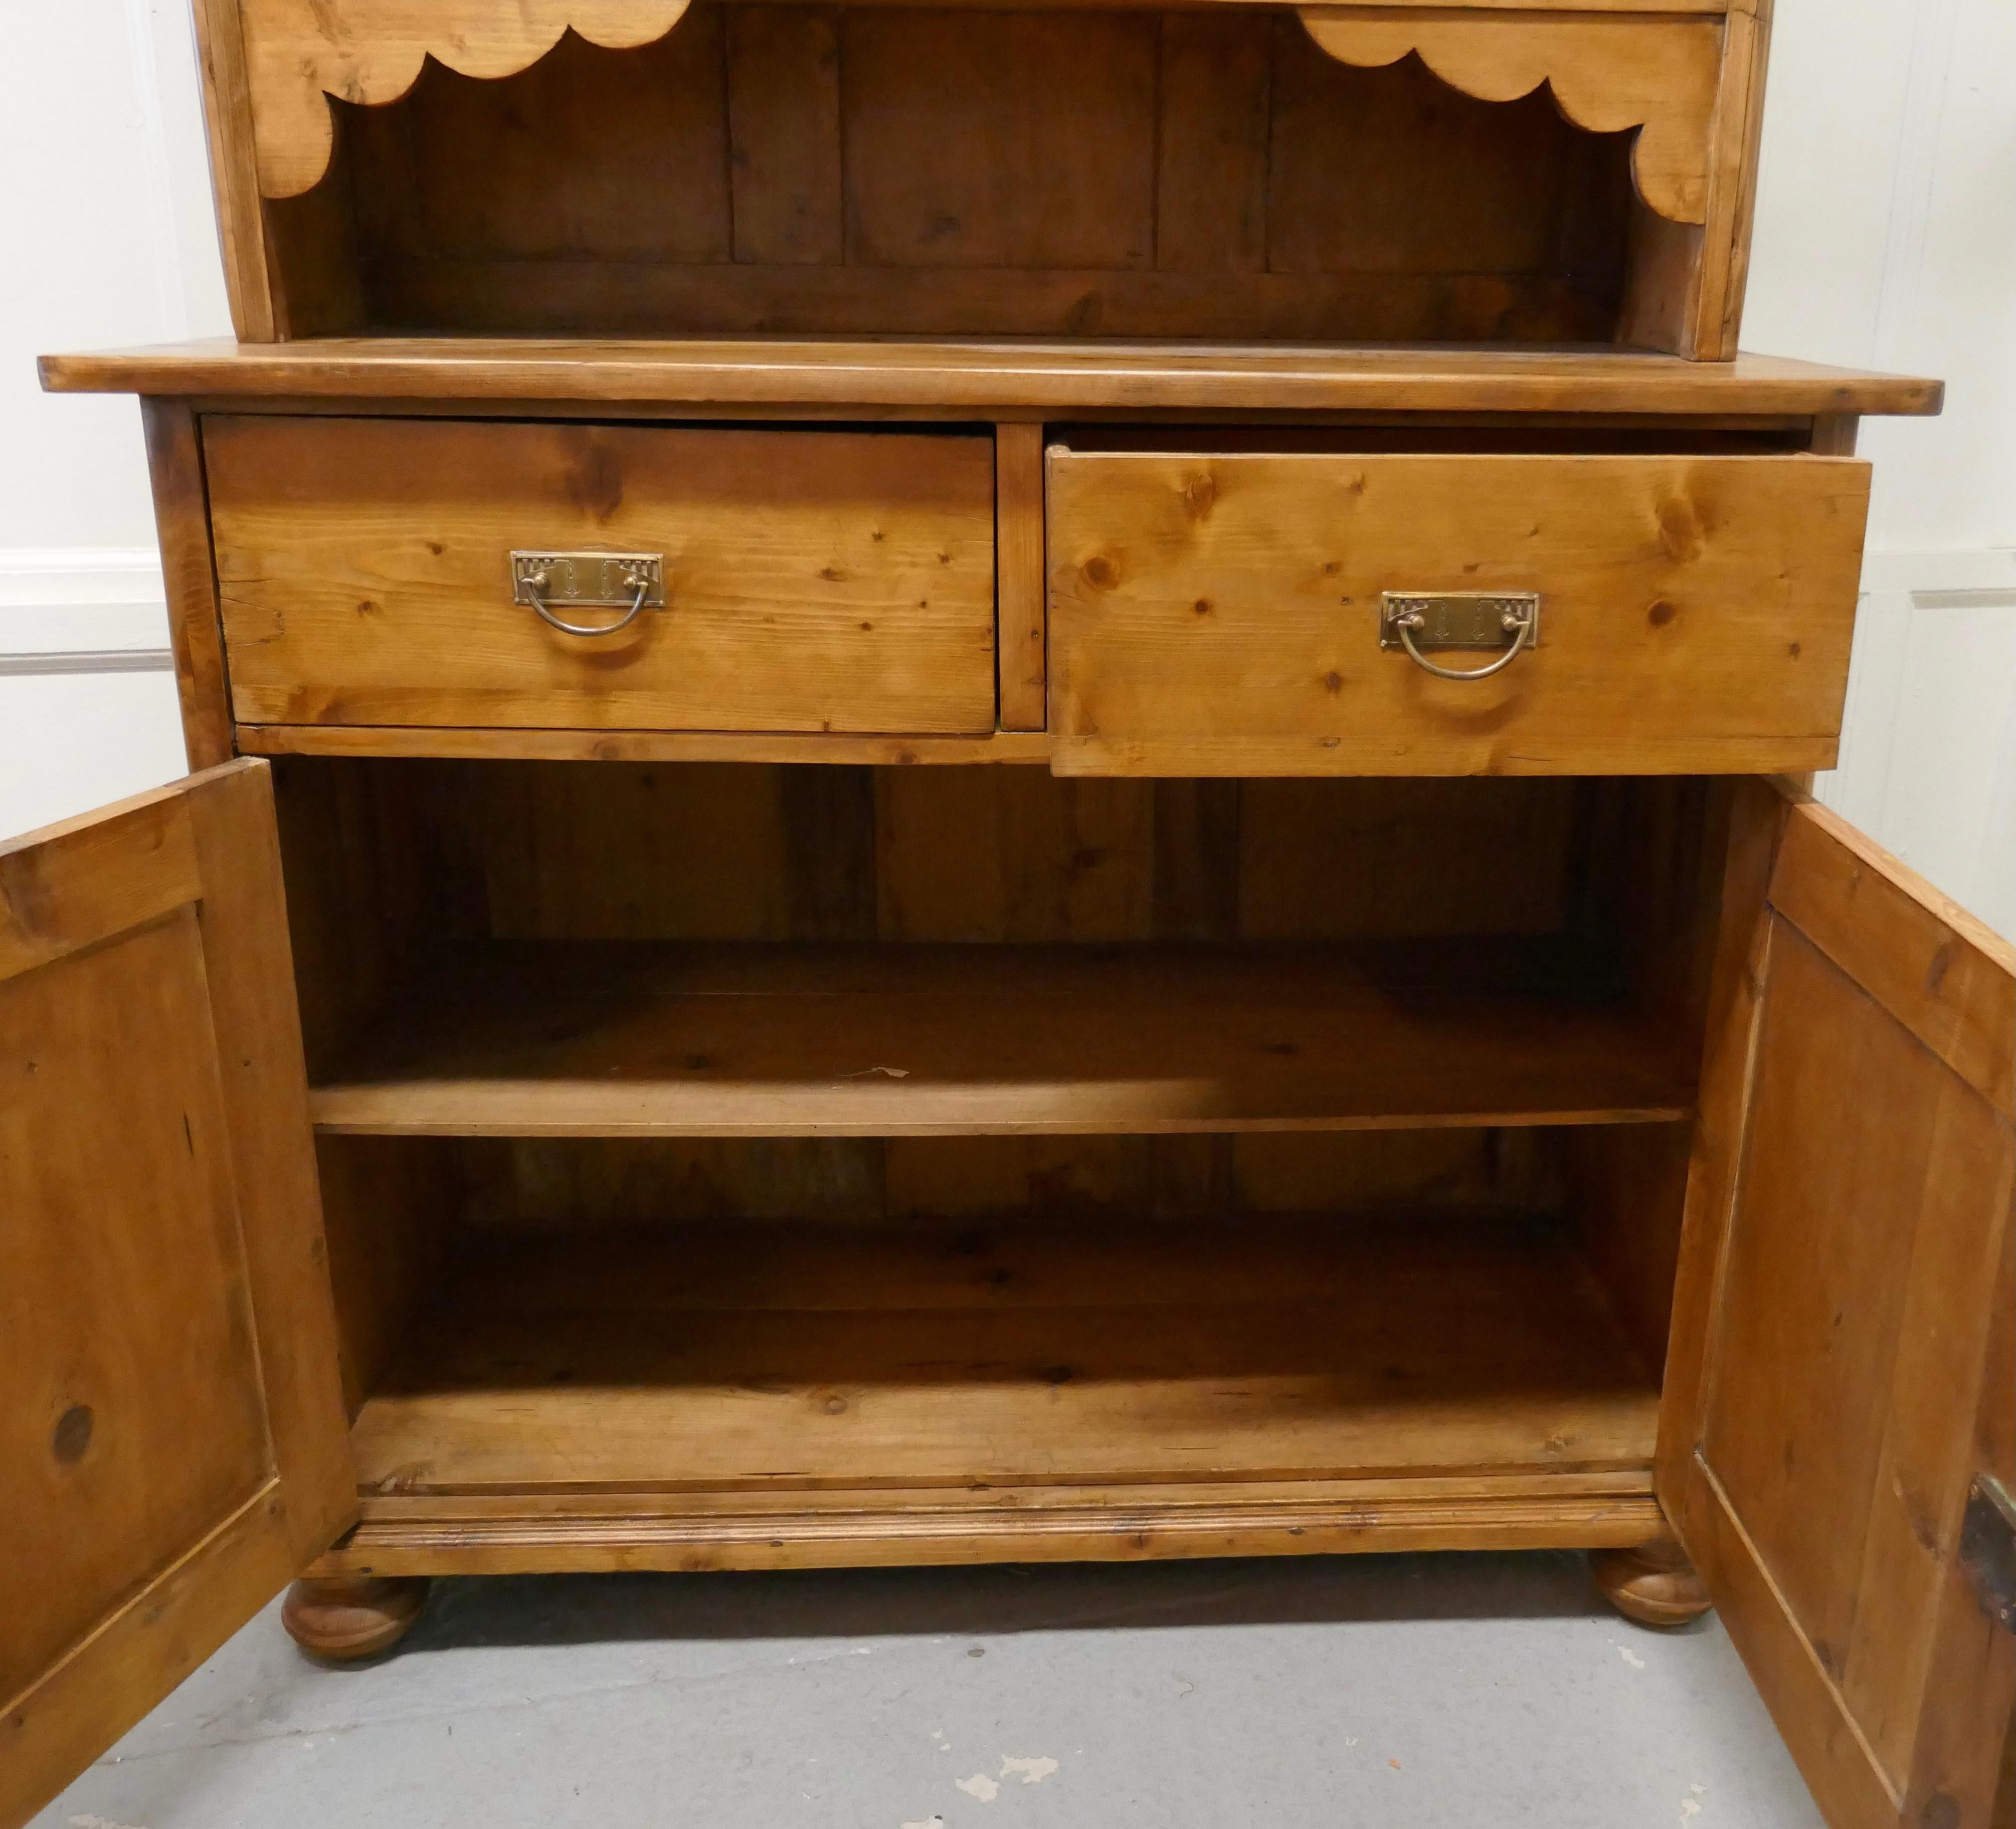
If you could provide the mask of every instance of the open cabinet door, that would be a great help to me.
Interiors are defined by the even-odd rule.
[[[2016,1638],[1996,1615],[1995,1563],[2013,1547],[1992,1516],[1991,1480],[2016,1489],[2016,952],[1823,808],[1755,782],[1738,794],[1661,1442],[1658,1489],[1823,1813],[1834,1829],[1983,1829],[2016,1821],[2007,1764],[2016,1692]]]
[[[0,847],[0,1825],[20,1824],[167,1693],[350,1523],[355,1512],[268,768],[236,761],[99,813]]]

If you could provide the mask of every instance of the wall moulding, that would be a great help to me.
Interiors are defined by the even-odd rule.
[[[507,7],[491,0],[344,0],[340,7],[322,0],[241,0],[239,9],[250,90],[259,193],[273,200],[297,196],[313,188],[327,169],[334,138],[329,97],[369,105],[394,102],[413,85],[427,56],[466,76],[495,79],[514,74],[542,58],[569,29],[599,46],[625,49],[659,39],[683,16],[689,0],[521,0]]]
[[[1368,67],[1390,64],[1414,52],[1440,79],[1472,97],[1498,103],[1517,99],[1546,82],[1563,113],[1579,127],[1597,133],[1640,129],[1632,163],[1637,192],[1650,210],[1677,224],[1705,223],[1724,27],[1719,16],[1652,16],[1624,12],[1535,17],[1493,9],[1305,8],[1298,9],[1310,34],[1326,52],[1345,63]]]

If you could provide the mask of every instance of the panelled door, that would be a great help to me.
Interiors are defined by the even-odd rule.
[[[2016,1822],[2009,1762],[2016,1691],[2016,1591],[2007,1592],[2013,1543],[1996,1503],[2016,1477],[2016,951],[1820,806],[1758,783],[1745,784],[1737,808],[1660,1451],[1659,1490],[1786,1739],[1834,1829],[1982,1829]]]
[[[353,1520],[355,1507],[268,766],[245,760],[0,848],[0,1825],[20,1824],[146,1712]]]

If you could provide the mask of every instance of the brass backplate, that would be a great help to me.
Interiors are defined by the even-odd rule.
[[[1381,649],[1401,647],[1399,618],[1417,612],[1423,620],[1413,631],[1415,646],[1423,649],[1503,650],[1514,637],[1506,622],[1508,616],[1532,623],[1528,646],[1539,644],[1540,596],[1536,592],[1382,592],[1378,642]]]
[[[662,607],[664,603],[662,554],[592,551],[560,552],[514,550],[510,555],[513,602],[529,605],[541,599],[549,607],[630,607],[635,599],[640,583],[644,586],[644,607]]]

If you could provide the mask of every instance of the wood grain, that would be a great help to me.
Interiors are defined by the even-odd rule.
[[[406,0],[344,0],[340,13],[312,0],[238,0],[250,84],[250,124],[261,193],[267,197],[290,197],[315,185],[328,163],[332,142],[329,96],[370,105],[391,102],[411,87],[429,58],[465,75],[494,79],[524,69],[547,52],[570,28],[593,42],[632,47],[661,37],[682,17],[688,0],[625,0],[618,5],[586,0],[523,0],[506,16],[471,0],[452,6]]]
[[[1852,459],[1081,452],[1053,445],[1049,455],[1053,765],[1063,772],[1304,774],[1759,771],[1802,753],[1823,767],[1834,756],[1857,593],[1869,471]],[[1540,642],[1494,679],[1453,682],[1432,679],[1376,639],[1382,592],[1537,590],[1542,599]]]
[[[1520,960],[1477,975],[1465,967],[1490,949],[1459,945],[1420,963],[1330,950],[1244,952],[1183,949],[1089,957],[1073,949],[616,949],[578,945],[476,955],[466,976],[437,970],[432,996],[312,1094],[315,1122],[323,1132],[415,1135],[891,1135],[1205,1132],[1250,1129],[1643,1122],[1683,1116],[1691,1102],[1686,1078],[1628,1013],[1517,989]]]
[[[1528,1471],[1629,1473],[1643,1480],[1656,1398],[1547,1234],[1516,1223],[1453,1222],[1431,1226],[1282,1226],[1245,1233],[1237,1283],[1213,1289],[1209,1270],[1230,1255],[1222,1231],[1206,1235],[1203,1260],[1183,1232],[1158,1233],[1165,1299],[1142,1303],[1129,1287],[1140,1254],[1103,1252],[1075,1272],[1075,1233],[1053,1233],[1010,1251],[1004,1297],[976,1291],[981,1305],[904,1307],[949,1277],[970,1288],[960,1251],[904,1236],[858,1244],[890,1273],[852,1282],[862,1307],[798,1305],[820,1262],[784,1246],[766,1258],[772,1276],[751,1283],[731,1248],[688,1253],[674,1234],[655,1246],[664,1269],[576,1258],[567,1284],[542,1291],[542,1255],[476,1278],[416,1329],[405,1359],[360,1416],[355,1437],[364,1488],[389,1494],[612,1489],[676,1492],[1000,1485]],[[747,1293],[710,1303],[710,1265]],[[1014,1264],[1049,1265],[1040,1285],[1017,1292]],[[564,1436],[569,1453],[556,1463],[546,1445]]]
[[[1707,995],[1697,1119],[1692,1131],[1662,1405],[1658,1465],[1659,1495],[1669,1515],[1683,1520],[1706,1389],[1713,1316],[1719,1311],[1730,1214],[1737,1193],[1746,1113],[1752,1093],[1769,931],[1766,898],[1776,854],[1789,812],[1787,800],[1768,783],[1751,779],[1736,787],[1715,905],[1719,912]]]
[[[9,1755],[0,1762],[0,1812],[18,1821],[123,1731],[355,1517],[355,1493],[340,1396],[265,764],[243,761],[8,846],[0,859],[7,914],[0,935],[0,1203],[10,1219],[0,1238],[0,1464],[11,1501],[0,1514],[0,1610],[9,1621],[0,1668]]]
[[[7,1248],[9,1406],[4,1457],[11,1494],[1,1602],[10,1622],[0,1693],[15,1696],[92,1629],[104,1608],[262,1490],[270,1476],[246,1272],[236,1240],[218,1221],[232,1198],[229,1149],[203,993],[196,920],[188,906],[106,945],[8,981],[5,1008],[6,1210],[27,1222],[9,1226]]]
[[[1926,1673],[1924,1707],[1903,1803],[1906,1820],[1928,1820],[1949,1798],[1964,1824],[1979,1821],[2001,1829],[2016,1798],[2016,1777],[2011,1763],[2016,1746],[2016,1640],[1985,1613],[1968,1572],[1957,1562],[1948,1566],[1939,1589],[1932,1661]],[[1971,1465],[2016,1491],[2016,1212],[2004,1226],[2000,1261],[1994,1269],[1989,1334],[1971,1448]]]
[[[146,794],[105,810],[0,843],[0,982],[133,931],[198,899],[202,882],[185,796],[171,788]]]
[[[769,333],[798,337],[1107,337],[1334,344],[1420,341],[1488,344],[1507,339],[1580,345],[1607,340],[1615,317],[1603,298],[1553,273],[1299,272],[1226,275],[1135,268],[978,266],[748,266],[641,261],[592,262],[549,257],[393,257],[374,263],[374,319],[390,328],[474,336],[657,337],[671,330],[746,337]]]
[[[1692,319],[1677,346],[1701,360],[1726,360],[1737,353],[1746,286],[1755,209],[1771,16],[1769,0],[1732,9],[1724,26],[1724,42],[1715,109],[1707,207]]]
[[[293,1582],[282,1610],[281,1623],[290,1636],[311,1656],[329,1662],[344,1662],[378,1657],[398,1643],[416,1625],[427,1596],[429,1584],[425,1579],[364,1577],[306,1578]]]
[[[188,802],[203,887],[200,933],[224,1118],[230,1138],[238,1226],[252,1298],[261,1384],[273,1464],[285,1497],[290,1541],[300,1561],[317,1553],[355,1515],[349,1453],[340,1432],[340,1390],[318,1183],[305,1102],[308,1079],[295,992],[270,772],[265,764],[246,761],[197,777]]]
[[[1312,779],[1241,783],[1054,777],[1042,769],[597,761],[465,763],[303,757],[277,769],[297,960],[301,964],[319,1064],[424,964],[425,942],[477,939],[1093,943],[1162,941],[1287,942],[1483,938],[1487,946],[1573,934],[1563,987],[1589,999],[1624,993],[1638,935],[1625,923],[1636,902],[1606,873],[1584,884],[1579,859],[1592,848],[1621,844],[1576,783],[1558,779]],[[1661,825],[1658,832],[1683,850],[1684,833]]]
[[[1179,335],[1345,339],[1604,340],[1618,311],[1629,149],[1615,138],[1582,134],[1541,96],[1507,107],[1470,100],[1418,67],[1351,70],[1322,56],[1291,16],[1243,9],[1201,16],[1129,9],[725,8],[703,4],[657,44],[615,52],[570,38],[523,74],[488,83],[434,69],[396,106],[340,108],[341,155],[309,197],[356,227],[352,268],[370,325],[476,332]],[[1406,161],[1383,157],[1396,134],[1414,149]],[[276,252],[281,279],[291,282],[292,246]],[[299,200],[269,208],[291,224]]]
[[[1274,45],[1271,19],[1223,9],[1168,13],[1162,17],[1154,247],[1157,266],[1177,271],[1230,273],[1265,271],[1266,265]]]
[[[109,1610],[92,1636],[75,1645],[30,1689],[7,1696],[8,1757],[0,1763],[0,1821],[24,1824],[159,1704],[284,1586],[297,1567],[286,1537],[283,1500],[275,1482],[268,1482],[203,1538]]]
[[[1004,731],[1040,732],[1046,725],[1047,604],[1042,427],[1013,422],[996,427],[995,445],[999,725]]]
[[[1772,905],[1880,1003],[1891,1016],[2005,1118],[2016,1118],[2016,947],[1817,801],[1801,799],[1798,817],[1789,822],[1770,888]]]
[[[430,726],[239,725],[234,738],[243,754],[265,756],[395,757],[563,761],[766,764],[909,767],[944,765],[1040,765],[1049,761],[1049,741],[1043,732],[1004,732],[976,737],[787,733],[693,732]]]
[[[1993,1050],[2016,1050],[2016,1003],[2006,945],[1963,919],[1864,840],[1849,841],[1831,816],[1801,800],[1787,809],[1762,921],[1734,914],[1751,950],[1744,996],[1753,1014],[1732,1031],[1748,1083],[1733,1135],[1727,1088],[1704,1090],[1704,1126],[1713,1149],[1690,1224],[1682,1314],[1705,1312],[1701,1344],[1668,1400],[1661,1451],[1662,1492],[1675,1481],[1683,1532],[1807,1779],[1834,1821],[1893,1825],[1914,1784],[1928,1813],[1964,1822],[1957,1799],[1993,1791],[1989,1740],[1962,1755],[1942,1726],[1953,1703],[1956,1660],[1980,1657],[1981,1635],[1952,1601],[1960,1512],[1981,1453],[1978,1406],[1998,1304],[2007,1300],[2006,1239],[2016,1197],[2016,1125],[2000,1104]],[[2014,1669],[1977,1664],[1988,1706],[2007,1708]]]
[[[835,265],[845,260],[846,245],[840,167],[829,154],[841,135],[839,35],[833,12],[814,6],[738,7],[729,13],[728,82],[734,252],[736,261],[754,264]]]
[[[985,411],[1013,408],[1194,412],[1363,411],[1697,414],[1937,413],[1943,401],[1942,383],[1759,355],[1709,365],[1642,351],[1574,353],[1518,351],[1285,351],[1258,344],[1205,351],[1153,344],[743,341],[384,337],[258,346],[221,341],[40,358],[41,380],[49,390],[226,397],[628,401],[671,405],[849,405]]]
[[[983,733],[994,727],[994,520],[991,448],[985,439],[893,434],[219,417],[205,429],[223,613],[236,707],[249,722]],[[558,634],[511,598],[509,553],[520,548],[661,553],[668,603],[607,640]]]
[[[1483,103],[1454,92],[1416,59],[1375,70],[1355,68],[1329,56],[1290,14],[1274,18],[1266,265],[1277,275],[1363,272],[1392,293],[1407,274],[1437,275],[1472,297],[1458,322],[1417,334],[1485,342],[1573,343],[1611,337],[1619,308],[1630,186],[1623,144],[1567,130],[1560,109],[1540,90],[1510,103]],[[1528,284],[1507,285],[1511,275],[1560,275],[1565,289],[1544,299]],[[1408,333],[1392,325],[1363,337]]]
[[[1712,1603],[1703,1583],[1676,1539],[1668,1535],[1645,1545],[1601,1551],[1590,1557],[1591,1573],[1598,1589],[1618,1611],[1638,1623],[1658,1629],[1675,1629],[1689,1624],[1708,1611]]]
[[[196,416],[183,401],[148,399],[141,403],[187,759],[192,769],[207,769],[229,760],[233,754],[232,720],[210,538],[207,500]]]
[[[1658,1508],[1629,1473],[1583,1475],[1551,1473],[1359,1479],[1020,1488],[1011,1492],[939,1488],[916,1492],[822,1490],[812,1506],[796,1494],[657,1495],[629,1500],[572,1496],[366,1500],[365,1522],[316,1566],[331,1574],[483,1574],[743,1569],[1114,1561],[1394,1550],[1576,1549],[1635,1544],[1660,1529]]]
[[[243,21],[238,0],[193,0],[207,140],[222,260],[232,325],[237,337],[248,343],[271,343],[277,334],[256,146],[252,130],[252,99]]]
[[[1358,65],[1384,65],[1414,52],[1441,78],[1468,95],[1502,103],[1527,95],[1544,83],[1567,118],[1592,133],[1611,133],[1638,128],[1631,167],[1639,193],[1654,211],[1675,221],[1700,223],[1707,218],[1709,158],[1722,59],[1723,29],[1712,20],[1654,20],[1616,15],[1541,22],[1504,14],[1452,10],[1435,15],[1378,14],[1311,6],[1299,9],[1312,38],[1331,56]]]

